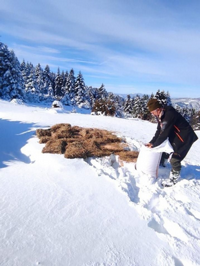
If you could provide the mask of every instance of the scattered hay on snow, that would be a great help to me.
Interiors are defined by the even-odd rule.
[[[49,136],[50,138],[51,134],[51,129],[45,129],[47,130],[41,129],[37,129],[36,132],[37,137],[40,139],[41,137],[45,137]]]
[[[44,153],[55,153],[62,154],[64,153],[66,149],[67,141],[63,139],[50,139],[46,144],[42,151]]]
[[[109,156],[113,154],[119,155],[119,158],[124,161],[131,162],[135,162],[138,156],[138,152],[128,150],[128,144],[118,137],[111,132],[110,131],[91,128],[83,128],[76,126],[72,126],[69,124],[63,124],[57,124],[48,129],[38,129],[36,132],[37,136],[40,140],[39,143],[45,143],[45,146],[42,151],[44,153],[53,153],[64,154],[65,158],[81,158],[96,157]]]

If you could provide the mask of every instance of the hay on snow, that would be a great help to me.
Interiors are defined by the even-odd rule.
[[[67,124],[61,123],[63,124],[57,124],[48,129],[37,129],[36,132],[37,137],[40,139],[39,142],[45,144],[45,145],[42,151],[44,153],[51,153],[64,154],[65,158],[81,158],[96,157],[109,156],[112,154],[119,155],[119,159],[129,162],[136,162],[138,155],[138,151],[130,151],[126,142],[112,133],[110,131],[92,128],[84,128]]]

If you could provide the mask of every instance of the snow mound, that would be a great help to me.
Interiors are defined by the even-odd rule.
[[[12,98],[11,103],[22,105],[24,104],[22,100],[20,99],[13,99]]]
[[[61,102],[57,100],[52,103],[52,108],[58,108],[63,109],[63,106]]]

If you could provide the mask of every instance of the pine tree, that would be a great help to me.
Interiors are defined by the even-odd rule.
[[[47,65],[46,65],[44,70],[43,73],[43,82],[44,86],[43,88],[43,92],[45,95],[49,95],[53,96],[52,80],[51,76],[50,67]]]
[[[63,79],[61,74],[60,73],[59,67],[57,73],[55,80],[55,97],[59,99],[62,98],[63,95],[62,95]]]
[[[97,88],[93,88],[91,85],[89,88],[88,86],[87,93],[89,102],[91,107],[93,107],[95,102],[98,98],[98,90]]]
[[[157,98],[159,102],[164,106],[172,105],[171,104],[171,100],[169,94],[170,93],[165,93],[165,91],[162,91],[158,90],[155,96],[156,100]]]
[[[35,73],[35,69],[32,65],[32,68],[31,68],[29,76],[27,77],[27,81],[25,85],[25,89],[26,93],[25,95],[26,101],[34,102],[38,102],[40,101],[39,97],[40,95],[40,91],[38,86],[37,79]]]
[[[98,90],[97,92],[98,94],[97,98],[98,96],[98,99],[106,99],[108,95],[108,94],[105,88],[104,84],[102,84]]]
[[[24,82],[25,83],[26,83],[27,77],[27,67],[25,62],[24,59],[20,65],[20,68],[21,72]]]
[[[44,82],[43,73],[43,69],[41,67],[40,63],[38,63],[35,69],[36,82],[37,84],[38,90],[43,96],[44,94]]]
[[[115,115],[116,117],[120,117],[120,118],[124,117],[124,102],[125,102],[124,98],[118,95],[115,95],[113,99],[115,104],[116,112],[115,110]]]
[[[29,75],[27,76],[26,85],[25,83],[26,91],[27,92],[36,93],[37,89],[37,85],[35,73],[35,68],[33,67],[30,71]]]
[[[141,99],[139,95],[135,95],[137,96],[134,98],[133,108],[133,112],[132,110],[133,117],[140,118],[141,118],[143,111],[144,104]]]
[[[71,69],[69,75],[68,75],[65,87],[66,88],[65,92],[69,94],[70,104],[71,105],[75,105],[75,101],[74,97],[75,91],[75,82],[74,71],[75,70]]]
[[[127,95],[127,98],[124,103],[124,111],[127,115],[131,115],[133,111],[133,98],[132,100],[130,95]]]
[[[151,117],[151,115],[149,111],[147,105],[148,100],[149,102],[149,96],[147,95],[143,95],[142,100],[141,98],[142,102],[143,109],[142,111],[141,118],[144,120],[149,120]]]
[[[190,123],[193,129],[196,130],[200,130],[200,111],[195,112],[195,110],[193,110],[193,115],[191,116]]]
[[[67,70],[64,75],[65,79],[64,86],[66,85],[67,79],[69,75]]]
[[[79,74],[77,76],[75,83],[74,97],[76,105],[80,108],[85,107],[89,108],[89,102],[87,100],[86,89],[83,77],[80,71]]]
[[[18,60],[13,51],[9,51],[6,45],[0,42],[0,97],[1,97],[8,100],[14,98],[23,98],[24,92],[24,83],[20,68],[20,64]]]

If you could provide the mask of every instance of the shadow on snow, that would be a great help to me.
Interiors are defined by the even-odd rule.
[[[25,163],[30,163],[30,158],[25,155],[21,152],[21,148],[25,145],[32,135],[34,135],[33,131],[31,131],[31,127],[32,128],[34,124],[22,123],[18,121],[11,121],[0,119],[0,126],[1,130],[0,137],[0,168],[7,167],[6,162],[17,160],[17,161],[21,161]]]
[[[200,166],[198,165],[189,165],[189,164],[186,166],[182,166],[181,174],[182,172],[183,174],[182,179],[190,180],[193,179],[200,180]]]

